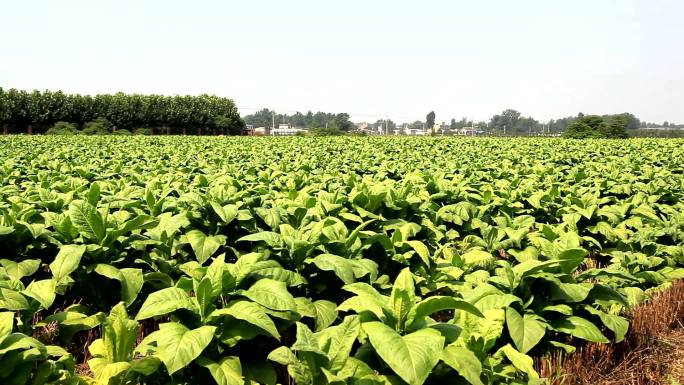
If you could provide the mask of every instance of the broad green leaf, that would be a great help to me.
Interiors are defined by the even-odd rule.
[[[54,261],[49,266],[55,280],[58,282],[60,281],[78,268],[82,257],[86,250],[85,245],[62,245]]]
[[[196,359],[209,344],[213,338],[216,328],[213,326],[202,326],[196,329],[191,330],[179,323],[173,322],[160,325],[157,341],[158,346],[156,354],[164,364],[171,375],[189,365],[192,361]]]
[[[148,296],[141,307],[136,317],[136,320],[140,320],[157,316],[167,314],[179,309],[187,309],[193,311],[199,311],[196,306],[187,293],[183,290],[175,287],[171,287],[160,290],[153,293]]]
[[[560,319],[557,321],[552,322],[552,326],[555,331],[569,334],[575,337],[586,340],[591,342],[604,343],[610,342],[593,323],[583,318],[575,316],[571,316]]]
[[[320,355],[321,356],[326,357],[326,355],[321,349],[315,336],[307,326],[303,323],[297,322],[296,325],[296,339],[294,343],[290,348],[293,351],[304,352],[308,352]]]
[[[426,266],[430,266],[431,262],[430,252],[423,242],[416,240],[412,240],[408,241],[403,242],[410,246],[419,256],[423,262]]]
[[[29,259],[23,260],[19,262],[15,262],[7,259],[0,259],[0,265],[5,268],[6,273],[10,276],[16,279],[20,279],[24,277],[31,276],[39,269],[41,262],[39,259]]]
[[[486,266],[494,262],[495,260],[494,256],[488,252],[481,250],[473,250],[468,252],[461,256],[461,258],[465,264],[465,265],[470,266],[479,266],[481,267]]]
[[[421,301],[411,308],[407,316],[407,321],[406,326],[409,328],[416,323],[422,321],[426,317],[436,312],[444,310],[452,310],[457,309],[466,311],[479,317],[483,317],[483,315],[476,307],[469,303],[452,297],[440,296],[432,296]]]
[[[48,309],[53,303],[55,299],[55,293],[56,283],[54,279],[47,279],[45,280],[35,281],[31,282],[23,293],[28,296],[38,301],[44,309]]]
[[[139,328],[137,322],[129,318],[122,301],[114,307],[113,307],[108,317],[101,316],[102,338],[102,346],[105,359],[107,363],[122,362],[127,361],[131,358]]]
[[[261,232],[247,235],[242,237],[237,240],[238,242],[243,241],[257,242],[261,241],[265,242],[269,246],[274,247],[278,247],[282,246],[282,237],[277,233],[270,231],[263,231]]]
[[[121,299],[125,302],[127,306],[131,305],[136,298],[142,288],[144,281],[142,269],[130,268],[117,269],[116,267],[105,264],[98,264],[95,268],[95,272],[108,278],[119,281],[121,285]]]
[[[336,373],[344,367],[352,349],[354,343],[360,332],[360,322],[358,316],[347,316],[340,325],[330,327],[325,329],[321,332],[316,334],[329,359],[330,364],[329,369]]]
[[[273,310],[282,311],[292,311],[296,310],[296,304],[292,295],[287,290],[286,283],[264,278],[257,281],[247,290],[240,290],[240,294],[265,307]]]
[[[336,304],[330,301],[324,300],[319,300],[312,303],[315,313],[314,321],[315,319],[315,329],[317,332],[323,330],[333,323],[337,317],[338,313],[336,308],[337,306]]]
[[[398,321],[398,327],[401,327],[409,312],[415,303],[415,287],[412,273],[409,268],[405,268],[400,272],[395,281],[393,286],[389,300],[389,303],[392,308],[395,319]]]
[[[14,312],[0,312],[0,341],[6,336],[12,333],[14,322]]]
[[[480,378],[482,371],[482,365],[479,359],[475,355],[474,353],[466,348],[457,346],[447,346],[443,351],[441,355],[441,360],[455,370],[472,385],[484,385]]]
[[[534,368],[533,359],[525,354],[521,353],[515,350],[509,343],[500,349],[503,353],[511,362],[516,368],[523,372],[527,374],[530,380],[534,380],[539,379],[539,375]]]
[[[219,309],[211,313],[210,318],[222,316],[228,316],[245,321],[267,332],[276,339],[281,338],[275,325],[271,319],[258,304],[247,301],[238,301],[230,304],[225,308]]]
[[[394,372],[410,385],[419,385],[424,383],[433,368],[440,359],[444,344],[444,338],[438,331],[431,329],[422,329],[410,334],[402,336],[389,327],[379,322],[369,322],[362,325],[364,330],[368,335],[371,344],[377,353],[390,367]]]
[[[93,205],[86,201],[76,200],[69,205],[69,215],[73,224],[84,237],[99,244],[105,238],[105,225],[102,216]]]
[[[527,314],[521,316],[514,308],[510,307],[506,309],[506,324],[510,336],[518,350],[522,353],[526,353],[539,343],[545,334],[545,325],[541,322]]]
[[[16,291],[9,289],[0,287],[0,309],[4,309],[8,310],[17,311],[24,310],[29,308],[29,303],[23,295]]]
[[[354,272],[352,263],[347,259],[336,255],[328,254],[322,254],[308,260],[318,268],[325,271],[332,271],[346,284],[350,284],[354,282]]]
[[[606,313],[596,309],[590,306],[584,306],[584,309],[590,313],[599,317],[605,326],[613,332],[615,336],[615,342],[621,342],[624,338],[629,328],[629,322],[626,318],[616,315]]]
[[[191,230],[186,235],[189,242],[198,262],[202,264],[207,260],[224,244],[226,239],[224,235],[212,236],[208,236],[199,230]]]
[[[238,357],[230,356],[221,358],[217,363],[205,357],[201,357],[196,360],[198,364],[208,369],[218,385],[240,385],[245,384],[242,375],[242,366]]]

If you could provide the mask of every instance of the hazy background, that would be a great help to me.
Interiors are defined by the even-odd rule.
[[[0,87],[49,89],[92,94],[108,92],[183,94],[210,93],[233,98],[243,114],[265,107],[281,112],[308,111],[348,112],[354,121],[372,121],[386,115],[397,122],[424,119],[427,112],[434,109],[438,122],[465,116],[483,121],[506,108],[518,109],[524,115],[546,120],[583,112],[600,114],[630,112],[645,121],[684,123],[684,0],[630,1],[562,1],[537,0],[509,1],[260,1],[88,1],[84,0],[40,1],[0,1],[0,6]]]

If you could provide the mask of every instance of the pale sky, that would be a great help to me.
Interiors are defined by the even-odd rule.
[[[191,1],[99,0],[0,0],[0,86],[4,88],[45,89],[94,94],[111,92],[181,94],[210,93],[233,98],[243,114],[265,107],[288,113],[306,111],[348,112],[355,121],[371,121],[387,115],[396,121],[424,120],[428,111],[435,110],[438,122],[465,116],[483,121],[509,107],[541,120],[577,114],[631,112],[646,121],[684,123],[684,0],[488,0],[359,1],[293,0]]]

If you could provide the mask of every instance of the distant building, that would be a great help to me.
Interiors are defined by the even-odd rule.
[[[469,136],[474,136],[479,133],[478,132],[475,127],[463,127],[463,128],[455,130],[455,133],[458,135]]]
[[[418,136],[427,135],[428,133],[429,132],[424,129],[420,128],[420,129],[413,128],[409,128],[408,126],[404,129],[404,133],[407,135],[412,136]]]
[[[295,135],[299,133],[306,133],[307,130],[300,128],[296,128],[289,124],[285,123],[283,124],[279,124],[278,128],[271,129],[270,136],[291,136]]]

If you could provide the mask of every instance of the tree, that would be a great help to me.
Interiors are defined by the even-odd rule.
[[[457,123],[455,119],[453,118],[452,118],[449,125],[449,129],[452,130],[456,130],[457,128]]]
[[[435,113],[434,111],[430,111],[426,116],[426,128],[430,129],[434,135],[435,116],[436,118]]]
[[[599,127],[602,137],[611,138],[626,138],[629,136],[626,130],[627,130],[630,125],[630,121],[629,117],[624,114],[619,114],[621,115],[616,115],[605,117],[603,122]]]
[[[2,124],[3,134],[8,134],[8,126],[11,120],[12,115],[11,114],[11,107],[9,95],[0,87],[0,126]]]
[[[354,128],[354,124],[349,120],[350,116],[346,113],[339,113],[333,118],[333,122],[339,130],[346,132],[350,131]]]
[[[579,117],[567,127],[563,134],[564,137],[577,139],[594,138],[628,138],[626,128],[629,123],[628,118],[624,115],[608,115],[604,116],[588,115]]]
[[[518,124],[519,118],[520,120],[521,113],[515,110],[511,109],[507,109],[498,115],[494,115],[491,119],[489,125],[492,129],[500,131],[505,131],[508,133],[514,133]]]

